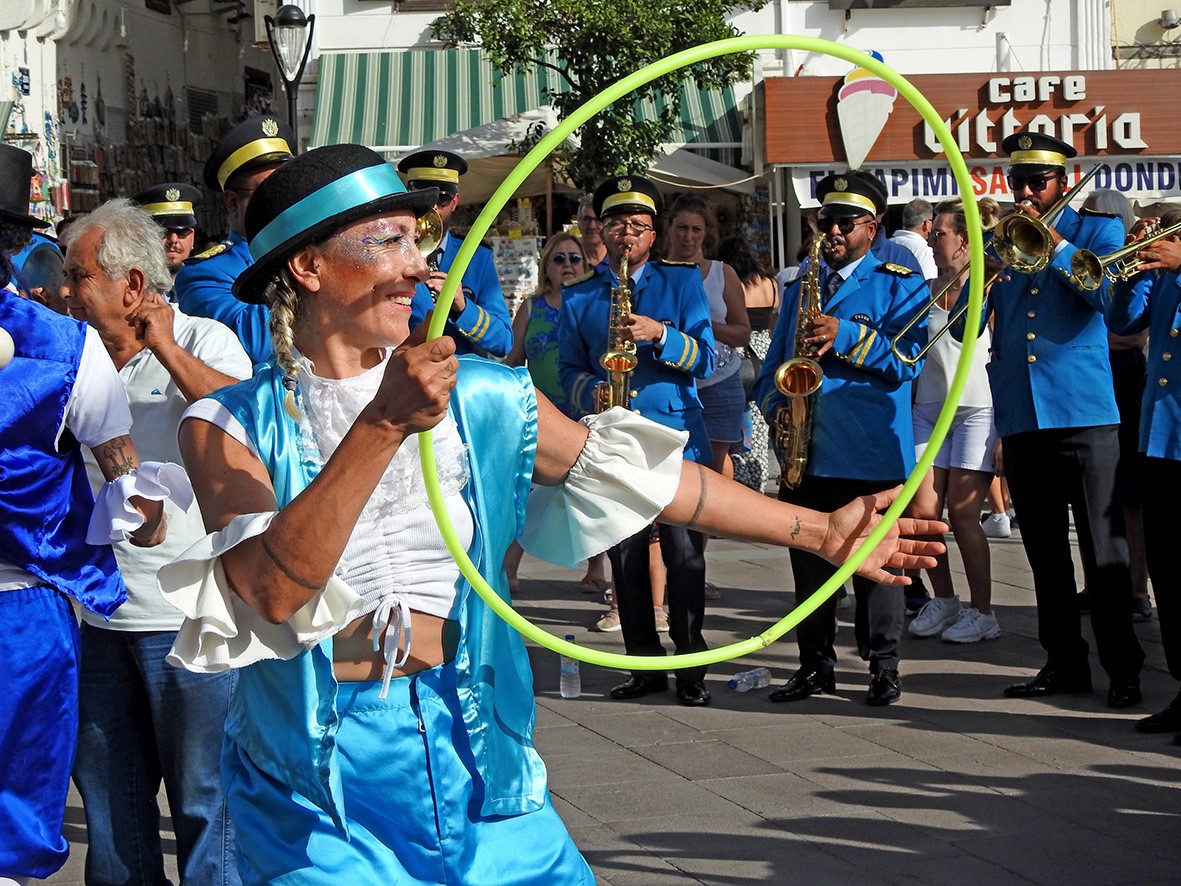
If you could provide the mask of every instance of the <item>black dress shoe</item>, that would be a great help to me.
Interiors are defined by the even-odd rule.
[[[676,689],[677,699],[680,704],[686,706],[708,706],[711,702],[711,694],[704,686],[702,681],[690,681],[688,682],[678,682]]]
[[[1142,695],[1138,678],[1118,678],[1111,681],[1107,697],[1107,703],[1109,707],[1118,709],[1131,707],[1140,703],[1142,699]]]
[[[900,677],[897,669],[889,668],[881,668],[872,673],[870,685],[866,699],[867,706],[882,706],[894,703],[901,697],[901,686]]]
[[[1135,724],[1135,730],[1142,733],[1161,733],[1174,732],[1181,733],[1181,696],[1179,696],[1164,709],[1158,713],[1142,719]]]
[[[1082,694],[1091,692],[1092,688],[1091,678],[1088,671],[1068,674],[1047,665],[1030,681],[1009,686],[1004,691],[1005,696],[1011,698],[1037,698],[1062,693]]]
[[[613,699],[622,700],[627,700],[640,698],[654,692],[666,691],[668,687],[668,680],[667,675],[658,673],[633,675],[625,682],[610,690],[610,695]]]
[[[784,686],[772,691],[769,695],[769,699],[774,702],[784,702],[801,700],[818,693],[835,693],[835,678],[832,672],[827,672],[816,669],[808,669],[800,668],[788,681]]]

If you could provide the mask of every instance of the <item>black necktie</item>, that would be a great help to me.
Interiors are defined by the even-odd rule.
[[[826,307],[843,282],[839,272],[832,270],[829,273],[825,281],[824,288],[824,297],[822,307]]]

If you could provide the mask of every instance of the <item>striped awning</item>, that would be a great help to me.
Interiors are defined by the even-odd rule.
[[[476,48],[356,53],[324,53],[319,60],[318,88],[311,137],[311,147],[344,142],[358,143],[395,155],[496,120],[536,109],[547,103],[543,90],[561,91],[566,87],[556,70],[537,67],[528,74],[500,78],[485,54]],[[708,146],[711,157],[735,162],[741,145],[741,125],[732,90],[698,90],[690,80],[681,86],[681,131],[672,140],[678,144]],[[647,100],[636,103],[636,113],[654,117],[660,103]],[[716,150],[721,149],[729,156],[721,159]]]
[[[9,118],[15,103],[10,101],[0,101],[0,139],[7,133],[7,129]]]

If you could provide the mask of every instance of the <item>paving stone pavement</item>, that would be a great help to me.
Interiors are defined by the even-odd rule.
[[[532,649],[539,712],[536,742],[548,766],[554,802],[603,886],[645,886],[821,883],[962,884],[967,882],[1087,885],[1177,883],[1181,864],[1181,749],[1167,736],[1139,735],[1131,728],[1136,719],[1163,708],[1179,688],[1166,672],[1155,619],[1135,627],[1148,658],[1142,678],[1145,700],[1138,708],[1115,712],[1105,706],[1106,679],[1092,655],[1095,693],[1033,701],[1005,700],[1001,690],[1042,666],[1031,581],[1017,532],[1009,539],[992,541],[995,606],[1003,637],[965,646],[907,638],[903,648],[903,698],[886,709],[864,705],[867,669],[853,648],[851,610],[842,613],[838,636],[838,694],[786,705],[767,702],[765,689],[740,695],[724,686],[732,673],[765,664],[782,683],[798,662],[791,633],[754,656],[712,667],[707,679],[714,701],[707,709],[683,709],[670,691],[635,702],[610,701],[606,691],[621,680],[620,673],[583,665],[581,698],[560,699],[556,655]],[[783,550],[716,539],[708,545],[709,577],[723,592],[707,609],[707,637],[714,646],[760,634],[787,612],[789,574]],[[623,652],[622,636],[589,631],[603,605],[577,589],[578,574],[526,557],[517,602],[519,610],[557,636],[572,633],[589,647]],[[69,864],[48,883],[81,884],[86,832],[77,794],[67,810],[67,834],[74,846]],[[963,599],[967,592],[953,545],[952,563]]]

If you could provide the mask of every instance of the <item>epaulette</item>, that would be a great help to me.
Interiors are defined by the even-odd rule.
[[[892,262],[885,262],[879,266],[884,271],[905,277],[910,276],[915,272],[912,269]]]
[[[213,257],[222,253],[229,249],[231,245],[230,241],[226,240],[218,243],[196,255],[191,256],[189,261],[201,261]]]
[[[591,279],[596,275],[596,271],[592,269],[579,276],[566,281],[562,284],[563,288],[581,283]]]
[[[688,267],[697,268],[698,266],[697,262],[687,261],[676,261],[665,259],[659,259],[658,263],[663,265],[675,267]]]

